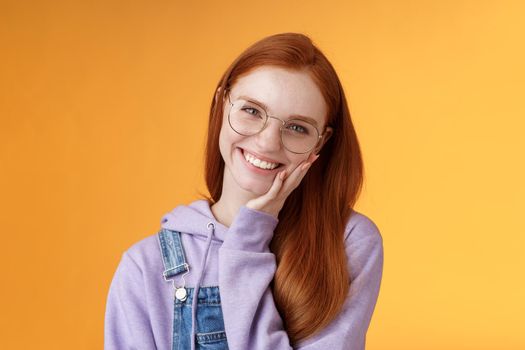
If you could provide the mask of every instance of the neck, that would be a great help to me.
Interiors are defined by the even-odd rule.
[[[221,197],[216,203],[211,206],[211,210],[216,220],[227,227],[231,226],[232,223],[240,208],[256,196],[254,194],[239,187],[235,182],[226,169],[223,178],[223,184]]]

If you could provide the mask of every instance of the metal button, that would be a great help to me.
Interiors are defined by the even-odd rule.
[[[187,292],[185,288],[183,287],[179,287],[181,288],[176,288],[175,292],[175,296],[178,300],[183,301],[185,301],[187,298]]]

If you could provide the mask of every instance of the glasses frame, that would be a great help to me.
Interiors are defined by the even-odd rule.
[[[281,122],[280,133],[280,139],[281,143],[285,149],[292,153],[297,154],[304,154],[310,152],[315,149],[318,145],[324,134],[325,133],[320,133],[318,129],[311,123],[307,121],[300,119],[290,119],[286,121],[282,119],[269,114],[268,113],[265,108],[254,102],[250,101],[249,102],[258,106],[265,113],[266,117],[263,127],[257,132],[253,134],[243,134],[237,131],[232,125],[230,118],[231,113],[234,103],[232,103],[229,91],[227,91],[228,99],[230,107],[228,113],[228,122],[232,130],[238,134],[244,136],[253,136],[258,134],[262,132],[267,126],[270,118],[278,120]],[[318,135],[317,140],[314,146],[308,150],[304,152],[296,152],[291,150],[287,148],[283,140],[283,129],[285,125],[289,122],[296,120],[308,123],[316,130]]]

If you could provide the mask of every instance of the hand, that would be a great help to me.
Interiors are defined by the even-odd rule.
[[[285,170],[278,173],[275,178],[270,189],[263,195],[247,202],[245,206],[248,208],[265,212],[277,218],[279,213],[282,208],[287,197],[300,183],[310,167],[312,163],[318,159],[319,155],[311,154],[308,159],[300,164],[288,175]]]

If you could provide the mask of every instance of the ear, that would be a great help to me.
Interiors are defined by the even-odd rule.
[[[332,135],[333,133],[333,128],[329,127],[327,127],[326,126],[325,131],[318,143],[318,144],[314,150],[314,153],[317,154],[319,153],[324,145]]]

